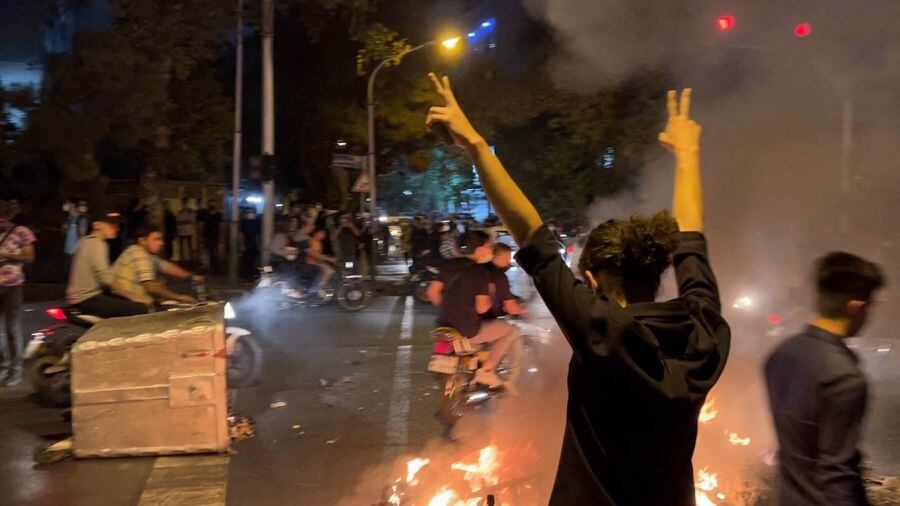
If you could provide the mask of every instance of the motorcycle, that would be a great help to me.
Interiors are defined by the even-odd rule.
[[[475,373],[482,364],[488,360],[490,352],[489,347],[483,346],[476,348],[455,329],[448,327],[438,327],[431,332],[431,336],[435,343],[434,352],[429,362],[428,371],[438,373],[440,380],[440,395],[438,399],[438,416],[446,426],[446,435],[451,438],[452,429],[470,407],[478,405],[503,393],[504,387],[493,388],[475,382]],[[496,367],[496,373],[502,378],[509,377],[510,362],[505,359]]]
[[[365,277],[355,272],[355,262],[338,262],[333,264],[334,271],[328,283],[306,294],[297,289],[292,287],[290,282],[282,276],[271,266],[262,267],[260,278],[253,292],[258,293],[270,298],[277,309],[288,309],[300,306],[318,307],[336,301],[345,310],[355,312],[364,309],[371,301],[374,293]]]
[[[70,375],[71,359],[70,351],[79,338],[103,318],[85,314],[74,308],[50,307],[45,313],[59,323],[34,332],[23,354],[29,379],[39,401],[50,406],[65,407],[71,405]],[[227,377],[229,388],[240,388],[252,385],[260,377],[262,366],[262,351],[252,338],[250,331],[240,327],[230,326],[226,324],[226,353],[228,362]],[[163,304],[164,310],[186,309],[212,303],[205,300],[205,287],[199,284],[193,287],[195,294],[203,301],[198,304],[183,304],[175,303]],[[235,317],[234,308],[228,302],[224,307],[226,323]]]

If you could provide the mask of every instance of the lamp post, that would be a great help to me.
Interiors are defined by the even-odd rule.
[[[368,148],[367,169],[369,177],[370,192],[370,204],[369,208],[373,225],[373,230],[378,231],[377,200],[376,167],[375,144],[375,117],[374,84],[378,73],[392,61],[428,47],[439,44],[448,49],[454,49],[461,38],[457,37],[441,41],[433,40],[414,47],[392,57],[385,59],[379,63],[371,73],[368,81],[367,94],[368,120]],[[372,272],[374,278],[377,256],[377,249],[373,247]]]
[[[238,272],[238,253],[239,195],[240,173],[242,154],[242,115],[243,81],[243,0],[238,0],[237,46],[236,51],[235,91],[233,152],[232,169],[232,196],[229,226],[229,285],[233,287],[237,284]]]

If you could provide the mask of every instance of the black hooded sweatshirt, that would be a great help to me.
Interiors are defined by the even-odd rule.
[[[559,246],[545,227],[534,234],[529,244],[517,254],[517,260],[532,277],[538,290],[573,349],[568,378],[569,393],[566,425],[559,466],[550,504],[570,506],[586,505],[671,506],[694,505],[692,458],[696,437],[699,411],[724,367],[730,346],[730,329],[722,317],[716,281],[708,261],[705,237],[699,233],[680,233],[674,259],[679,298],[665,302],[637,303],[623,307],[604,295],[598,296],[576,278],[559,255]]]

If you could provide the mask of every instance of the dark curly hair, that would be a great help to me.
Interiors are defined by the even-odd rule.
[[[661,275],[671,264],[676,245],[677,223],[667,211],[662,211],[647,217],[635,215],[623,220],[609,220],[592,230],[586,243],[578,265],[581,272],[588,271],[592,273],[603,272],[621,279],[626,300],[630,302],[645,302],[654,300],[659,287]]]

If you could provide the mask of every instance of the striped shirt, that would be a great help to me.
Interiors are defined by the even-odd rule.
[[[149,253],[142,246],[135,244],[127,248],[118,258],[112,268],[114,281],[114,293],[134,301],[149,304],[153,304],[153,298],[141,283],[156,280],[160,267],[160,261],[158,257]]]

